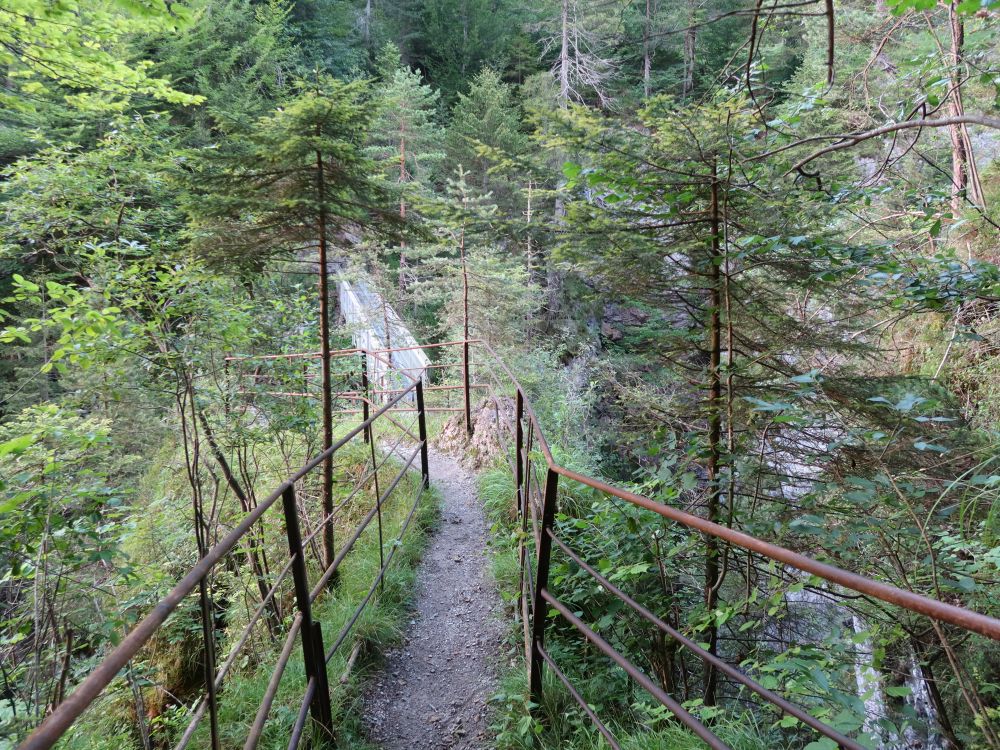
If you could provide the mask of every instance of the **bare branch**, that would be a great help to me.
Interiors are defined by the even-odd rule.
[[[785,172],[786,175],[795,172],[808,163],[826,154],[852,147],[863,141],[907,129],[947,127],[963,124],[971,124],[1000,130],[1000,118],[977,114],[964,114],[966,115],[931,119],[909,120],[890,124],[858,133],[836,134],[809,137],[777,148],[752,158],[752,161],[758,161],[811,142],[823,140],[833,140],[837,142],[816,151],[796,163]]]

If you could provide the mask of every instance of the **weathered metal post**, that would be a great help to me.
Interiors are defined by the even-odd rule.
[[[367,422],[369,418],[369,405],[368,401],[369,397],[368,360],[368,356],[366,352],[361,352],[361,360],[362,408],[363,422]],[[366,426],[364,430],[364,439],[365,443],[371,442],[371,430],[370,426]]]
[[[376,460],[375,441],[370,425],[367,429],[366,439],[369,445],[370,454],[372,465],[372,470],[374,493],[376,503],[380,559],[380,570],[385,568],[384,556],[383,523],[381,509],[381,496],[379,479],[378,474],[378,465]],[[384,591],[384,575],[379,582],[380,591]]]
[[[283,492],[282,498],[287,536],[292,563],[292,569],[297,606],[302,620],[301,637],[307,680],[316,679],[316,689],[310,708],[311,716],[318,726],[321,746],[333,747],[332,713],[326,666],[320,625],[312,620],[310,593],[298,516],[294,487],[289,485]]]
[[[520,513],[525,509],[522,499],[522,494],[524,471],[524,458],[522,454],[523,450],[524,434],[522,424],[524,409],[523,395],[518,387],[516,394],[515,437],[515,449],[516,453],[515,462],[516,501]]]
[[[471,399],[470,376],[470,348],[467,333],[463,344],[463,365],[464,395],[464,408],[466,429],[469,436],[473,435],[473,430],[471,418]]]
[[[516,457],[515,462],[515,500],[521,531],[518,547],[519,573],[518,589],[520,598],[520,611],[524,636],[525,661],[531,663],[530,616],[528,608],[529,588],[528,590],[526,565],[527,557],[528,509],[527,489],[525,485],[525,445],[523,424],[524,402],[522,393],[518,387],[516,393],[515,446]]]
[[[543,500],[540,539],[538,540],[531,631],[532,645],[529,682],[531,701],[537,706],[541,706],[542,696],[542,676],[543,658],[538,650],[544,647],[544,631],[547,618],[548,604],[541,594],[547,589],[551,552],[551,538],[549,533],[553,525],[557,504],[558,474],[550,467],[547,472]]]
[[[212,750],[221,750],[221,745],[218,722],[218,706],[215,679],[216,672],[214,626],[211,601],[206,578],[209,574],[208,571],[199,581],[199,587],[204,655],[204,676],[206,685],[208,710],[210,715],[210,733]]]
[[[418,379],[416,385],[416,393],[418,416],[418,420],[419,438],[421,442],[420,448],[421,458],[421,469],[424,486],[429,486],[429,464],[427,438],[426,416],[423,390],[422,379]]]

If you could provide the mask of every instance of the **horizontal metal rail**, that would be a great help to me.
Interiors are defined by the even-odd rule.
[[[421,443],[413,452],[402,469],[394,479],[386,491],[377,499],[375,504],[358,525],[352,535],[341,547],[335,558],[316,583],[310,594],[310,600],[315,601],[334,575],[341,564],[365,530],[376,516],[378,511],[402,479],[406,472],[422,449]]]
[[[562,551],[609,592],[663,632],[708,663],[742,685],[756,693],[783,712],[794,717],[813,729],[835,741],[846,750],[866,750],[863,746],[828,726],[798,707],[758,683],[727,662],[711,653],[669,625],[622,591],[579,556],[550,529],[546,532]]]
[[[820,577],[830,582],[877,599],[986,636],[1000,641],[1000,620],[954,605],[943,602],[865,577],[816,560],[749,535],[709,521],[634,493],[614,487],[606,483],[578,473],[555,464],[551,469],[561,475],[699,531],[800,570]]]
[[[411,509],[404,521],[397,539],[397,543],[393,545],[389,553],[372,583],[367,594],[355,610],[352,616],[337,637],[325,657],[326,662],[329,662],[355,625],[361,613],[374,594],[378,586],[382,581],[397,551],[400,547],[399,541],[401,541],[415,514],[426,485],[422,483],[419,487]]]
[[[679,721],[714,750],[730,750],[728,746],[698,720],[633,664],[618,652],[599,635],[591,629],[561,602],[550,594],[547,589],[540,589],[539,595],[602,652],[624,670],[630,677],[671,711]]]
[[[861,750],[862,746],[762,685],[673,627],[620,589],[579,555],[553,529],[560,480],[570,481],[656,514],[685,527],[863,595],[1000,641],[1000,620],[853,573],[572,470],[556,463],[529,397],[508,366],[487,343],[472,339],[420,346],[372,350],[350,349],[332,353],[335,358],[359,354],[377,359],[412,382],[404,389],[372,389],[364,379],[364,390],[339,394],[346,400],[360,401],[364,409],[342,410],[338,414],[364,414],[366,418],[334,446],[315,457],[252,511],[189,572],[77,689],[22,745],[22,750],[48,748],[85,709],[209,571],[287,490],[350,440],[362,432],[368,439],[374,420],[385,417],[413,440],[414,436],[390,415],[409,412],[418,414],[419,437],[415,449],[384,493],[376,491],[376,502],[306,596],[307,604],[318,596],[420,454],[424,476],[400,533],[401,539],[417,509],[427,478],[427,441],[424,414],[434,412],[465,412],[467,428],[471,430],[470,393],[484,388],[494,411],[499,443],[516,479],[516,504],[520,518],[520,603],[533,704],[541,705],[541,665],[549,667],[612,748],[619,747],[613,735],[543,646],[548,606],[676,716],[677,720],[712,748],[725,748],[723,741],[550,592],[548,573],[553,545],[626,606],[700,659],[775,707],[848,750]],[[303,626],[305,620],[296,615],[244,748],[255,750],[297,637],[321,639]],[[433,363],[425,368],[399,368],[391,362],[391,352],[461,346],[458,362]],[[391,548],[368,592],[323,657],[327,663],[349,635],[383,579],[399,545]],[[459,367],[463,369],[463,385],[424,386],[421,379],[406,372]],[[293,749],[301,739],[314,695],[326,688],[310,674],[306,694],[288,745]],[[424,392],[464,390],[465,408],[425,407]],[[476,343],[489,359],[484,368],[489,383],[472,383],[469,377],[469,346]],[[233,356],[226,361],[317,358],[321,353],[298,353],[289,355]],[[500,422],[501,400],[516,397],[516,423],[511,427]],[[245,640],[245,633],[216,676],[217,687]],[[397,394],[368,417],[375,405],[371,395]],[[199,719],[197,714],[185,733],[179,750],[188,742]],[[388,456],[361,480],[366,483],[389,460]],[[416,391],[416,408],[404,406],[402,400]],[[286,567],[271,589],[270,598],[290,568]],[[545,478],[537,475],[537,455],[541,455]],[[504,396],[501,375],[510,384],[511,396]],[[266,600],[252,618],[250,628],[261,616]],[[528,540],[533,540],[534,555],[528,554]],[[207,703],[203,700],[197,710],[203,715]],[[357,489],[334,512],[349,503]],[[402,435],[389,453],[394,455]],[[332,522],[332,513],[320,525]],[[513,446],[505,432],[513,433]]]
[[[986,636],[1000,641],[1000,620],[961,607],[936,600],[871,579],[816,560],[774,544],[699,517],[561,466],[554,460],[528,398],[524,394],[524,408],[533,427],[548,469],[566,478],[646,509],[691,528],[808,573],[816,575],[830,582],[885,602],[899,606]],[[482,343],[483,348],[495,358],[519,391],[524,392],[517,380],[491,347]]]
[[[689,528],[860,594],[1000,641],[1000,620],[853,573],[683,511],[567,468],[555,461],[528,396],[508,366],[487,343],[481,343],[481,349],[486,352],[493,366],[486,368],[494,403],[503,387],[493,368],[506,375],[516,400],[514,467],[517,503],[522,520],[521,551],[521,614],[524,619],[525,647],[530,674],[533,705],[541,705],[541,664],[547,664],[568,690],[603,737],[616,746],[607,729],[543,648],[547,605],[553,607],[564,619],[676,715],[677,719],[711,747],[725,747],[722,741],[591,629],[549,592],[547,580],[551,545],[555,545],[610,593],[639,615],[710,665],[775,707],[848,750],[862,750],[863,746],[766,688],[669,625],[618,588],[585,561],[553,532],[553,505],[557,502],[554,477],[572,481],[656,514]],[[537,447],[548,475],[543,496],[532,455]],[[534,570],[525,545],[533,536],[536,559]]]
[[[288,493],[294,493],[294,485],[357,436],[367,432],[373,423],[402,401],[409,393],[416,392],[420,402],[421,380],[414,380],[411,385],[393,398],[328,448],[307,462],[253,509],[220,541],[210,548],[178,583],[152,609],[71,693],[19,746],[19,750],[45,750],[51,747],[96,699],[126,665],[153,636],[182,602],[217,564],[236,547],[268,510]],[[302,639],[312,638],[313,634],[303,629]],[[426,477],[426,460],[423,471]]]
[[[622,750],[613,735],[578,691],[573,685],[551,657],[541,646],[536,649],[541,657],[591,720],[613,750]]]
[[[285,670],[293,652],[296,638],[301,628],[302,620],[300,615],[296,614],[288,633],[280,655],[273,669],[272,674],[244,745],[244,750],[255,750],[263,733],[267,719],[276,696]]]

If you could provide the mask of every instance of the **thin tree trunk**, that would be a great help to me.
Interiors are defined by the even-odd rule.
[[[696,45],[697,37],[695,0],[689,0],[689,6],[688,25],[684,37],[682,95],[686,96],[691,93],[694,87],[694,75],[696,56]]]
[[[952,209],[957,219],[963,207],[964,198],[976,206],[983,208],[985,204],[982,188],[972,149],[967,125],[962,122],[951,126],[953,178],[952,176]],[[951,34],[951,47],[949,63],[952,70],[951,112],[954,117],[962,117],[964,113],[964,105],[962,97],[962,66],[964,59],[964,22],[957,12],[955,1],[949,5],[949,23]]]
[[[323,433],[324,437],[323,450],[327,450],[333,445],[331,363],[328,282],[327,221],[325,202],[325,191],[323,157],[321,151],[316,151],[316,184],[318,204],[320,325],[321,349],[321,373]],[[333,513],[333,456],[328,454],[323,463],[323,481],[322,496],[323,518],[325,520]],[[332,521],[326,521],[323,527],[325,566],[331,566],[335,556],[333,526]]]
[[[527,227],[526,240],[526,266],[529,282],[533,277],[534,267],[532,240],[530,227],[532,220],[533,181],[529,178],[527,188],[527,202],[525,214]]]
[[[652,6],[652,0],[646,0],[645,7],[645,17],[643,31],[643,85],[644,97],[649,98],[651,91],[651,42],[650,44],[652,16],[651,10]]]
[[[956,735],[950,720],[947,707],[943,700],[930,662],[929,649],[925,643],[915,637],[911,637],[910,641],[914,651],[918,667],[934,708],[939,728],[946,741],[948,750],[964,750],[964,744]]]
[[[721,356],[722,339],[721,332],[722,279],[720,265],[721,254],[720,233],[719,189],[716,170],[713,165],[711,192],[711,248],[709,272],[710,297],[709,326],[708,441],[709,453],[707,471],[709,493],[706,511],[707,520],[718,523],[722,491],[720,478],[722,453],[721,448],[722,397]],[[713,655],[717,653],[718,631],[713,614],[717,604],[720,585],[719,550],[718,540],[712,536],[705,536],[705,603],[710,623],[707,634],[708,649]],[[717,672],[706,663],[703,700],[705,705],[716,705]]]
[[[198,420],[201,425],[212,454],[221,471],[227,484],[238,500],[244,513],[248,513],[253,509],[249,496],[236,477],[228,461],[222,451],[204,412],[195,408]],[[245,553],[257,583],[258,590],[262,601],[266,598],[270,587],[264,565],[262,561],[263,543],[259,528],[255,526],[248,534]],[[280,618],[276,599],[272,598],[267,607],[265,621],[272,636],[276,633]]]
[[[399,269],[398,280],[398,286],[400,293],[406,292],[406,267],[407,263],[406,252],[406,242],[401,240],[400,247]],[[406,153],[405,130],[405,125],[400,137],[399,168],[399,176],[398,181],[401,186],[408,181],[408,176],[405,164]],[[400,200],[400,209],[399,213],[401,221],[405,222],[406,214],[406,207],[405,198],[401,193]]]
[[[560,51],[559,74],[560,90],[559,95],[560,107],[567,108],[570,94],[569,73],[569,4],[570,0],[562,0],[561,23],[561,46]]]

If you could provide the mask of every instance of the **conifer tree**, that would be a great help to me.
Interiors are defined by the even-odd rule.
[[[328,281],[331,261],[330,246],[347,247],[346,234],[361,226],[373,234],[401,224],[391,194],[373,178],[374,164],[362,153],[370,121],[367,83],[359,81],[347,83],[326,77],[308,88],[273,114],[259,120],[253,130],[242,135],[235,149],[216,158],[201,180],[208,189],[198,189],[192,202],[194,245],[214,262],[246,271],[263,271],[269,260],[314,248],[318,252],[319,324],[322,355],[322,391],[325,450],[333,443],[330,359],[330,293]],[[324,463],[323,494],[324,518],[332,512],[332,458]],[[324,543],[327,565],[334,557],[332,524],[324,526]]]
[[[451,171],[461,165],[467,172],[467,180],[483,192],[492,192],[500,205],[505,205],[510,196],[510,187],[491,178],[489,171],[493,163],[489,155],[489,151],[518,155],[525,148],[527,139],[521,129],[521,113],[511,86],[503,82],[498,72],[485,67],[473,79],[467,94],[461,94],[452,112],[452,121],[447,138],[447,149]]]
[[[378,112],[372,124],[371,145],[367,151],[379,164],[383,177],[398,186],[400,219],[405,220],[410,195],[428,191],[435,167],[445,158],[442,149],[442,131],[435,119],[439,98],[439,93],[422,82],[420,74],[401,64],[398,48],[389,43],[383,50],[380,59],[384,82],[377,95]],[[399,250],[399,291],[405,292],[407,259],[406,246],[402,244]]]

